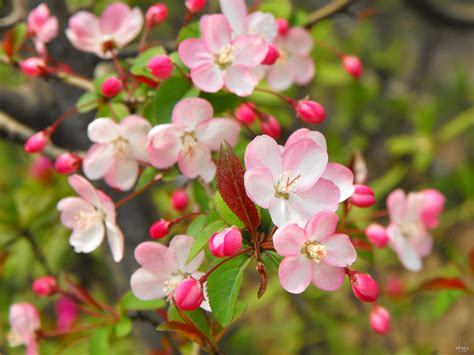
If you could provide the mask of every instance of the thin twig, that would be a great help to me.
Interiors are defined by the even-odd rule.
[[[342,11],[351,4],[353,0],[335,0],[323,7],[314,11],[307,16],[307,20],[304,26],[305,28],[310,29],[319,21],[323,19],[331,16],[337,13]]]

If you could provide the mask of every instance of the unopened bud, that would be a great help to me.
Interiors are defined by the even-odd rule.
[[[32,154],[33,153],[41,152],[45,147],[49,138],[49,135],[44,132],[46,131],[39,131],[32,135],[26,142],[24,146],[24,150],[28,153]]]
[[[383,248],[384,247],[388,244],[389,240],[385,227],[379,224],[371,224],[365,229],[365,233],[366,235],[368,240],[374,245],[379,248]]]
[[[33,77],[37,77],[45,74],[46,72],[46,65],[43,59],[35,57],[31,57],[20,62],[19,65],[22,72],[26,75]]]
[[[167,19],[168,11],[167,7],[165,4],[161,3],[157,3],[149,8],[147,11],[145,16],[146,20],[146,25],[149,29],[150,28],[163,22]]]
[[[344,54],[341,58],[344,68],[348,74],[349,73],[352,76],[357,79],[362,75],[363,71],[363,66],[358,57],[350,55],[351,56],[345,55]]]
[[[188,9],[190,13],[197,13],[203,10],[206,4],[206,0],[186,0],[185,3],[186,8]]]
[[[164,237],[168,235],[169,233],[169,228],[171,224],[170,222],[162,219],[161,219],[157,221],[150,227],[149,232],[150,236],[154,239],[159,239]]]
[[[147,67],[152,73],[155,77],[161,80],[166,80],[171,76],[173,69],[173,64],[170,58],[166,55],[157,55],[150,59],[147,65]]]
[[[255,111],[254,112],[255,104],[248,102],[249,103],[244,103],[239,106],[236,110],[235,114],[237,119],[241,122],[245,124],[249,125],[253,123],[257,117],[257,115]]]
[[[305,122],[314,124],[321,123],[325,118],[325,111],[322,105],[314,101],[308,100],[301,100],[296,104],[295,109],[299,117]]]
[[[350,201],[352,204],[358,207],[366,208],[371,206],[375,204],[376,202],[375,195],[371,188],[365,185],[354,185],[355,189],[354,193],[351,198]]]
[[[181,212],[185,210],[187,207],[189,203],[189,198],[188,193],[184,190],[177,190],[172,194],[171,199],[171,203],[174,209]]]
[[[187,278],[180,283],[175,289],[174,298],[176,306],[183,310],[188,311],[195,310],[200,306],[204,299],[204,297],[201,285],[199,281],[193,278]]]
[[[118,78],[114,77],[110,77],[103,82],[101,88],[102,94],[106,97],[113,97],[120,93],[122,89],[122,83]]]
[[[266,119],[260,121],[260,128],[262,132],[263,133],[268,135],[275,139],[276,139],[280,136],[281,132],[281,126],[278,120],[272,116],[267,116]]]
[[[32,284],[32,289],[34,293],[40,296],[48,296],[54,294],[57,290],[57,283],[55,278],[51,276],[47,275],[39,278],[35,280]]]
[[[282,18],[280,18],[276,20],[278,28],[278,33],[281,35],[285,35],[287,32],[289,28],[289,25],[287,20]]]
[[[375,305],[370,315],[370,324],[372,329],[377,333],[381,335],[385,335],[390,331],[391,323],[391,319],[390,314],[387,309],[379,305]]]
[[[261,64],[267,65],[271,65],[275,63],[278,59],[280,55],[278,48],[274,45],[269,43],[267,53]]]
[[[57,173],[67,175],[71,174],[77,171],[81,165],[82,158],[72,153],[67,152],[62,154],[57,157],[54,165]]]
[[[240,251],[242,247],[242,237],[241,233],[238,229],[234,227],[230,227],[220,232],[214,234],[209,241],[208,245],[211,252],[214,256],[219,257],[227,257],[236,255]]]
[[[354,295],[362,301],[367,302],[374,302],[378,299],[379,293],[379,286],[377,282],[368,274],[363,273],[359,272],[351,272],[349,275],[352,288]]]

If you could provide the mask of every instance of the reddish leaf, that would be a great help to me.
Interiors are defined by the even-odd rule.
[[[474,278],[474,248],[472,248],[469,253],[469,264],[471,273]]]
[[[8,58],[10,58],[13,56],[14,52],[13,47],[14,49],[14,44],[13,46],[14,40],[14,33],[12,29],[5,34],[2,45],[3,47],[3,49]]]
[[[244,185],[244,176],[245,170],[237,156],[234,153],[230,145],[224,141],[221,146],[218,159],[217,168],[217,187],[224,201],[234,213],[245,225],[253,235],[260,224],[260,217],[254,203],[249,198],[246,193]]]
[[[259,262],[257,265],[257,272],[259,273],[260,277],[260,286],[258,291],[257,298],[260,299],[266,291],[268,282],[268,277],[263,264]]]
[[[145,76],[139,75],[134,75],[134,78],[140,82],[145,84],[153,88],[157,88],[159,84],[158,82],[152,79]]]
[[[175,332],[184,337],[198,344],[202,347],[206,347],[206,339],[198,329],[192,325],[175,321],[166,321],[158,326],[156,330],[163,331],[168,331]]]
[[[370,243],[366,242],[363,240],[355,238],[351,238],[351,241],[353,245],[356,249],[368,251],[372,251],[372,246]]]
[[[437,278],[432,280],[431,280],[424,283],[420,286],[419,285],[418,291],[433,290],[450,289],[454,289],[463,290],[466,288],[464,282],[457,278]]]

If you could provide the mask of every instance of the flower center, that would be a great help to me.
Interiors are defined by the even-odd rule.
[[[105,213],[101,210],[96,210],[95,212],[89,213],[81,212],[77,213],[74,217],[75,223],[75,228],[77,229],[86,230],[92,226],[93,225],[101,222],[105,217]]]
[[[24,343],[23,339],[19,333],[15,331],[12,331],[7,334],[7,340],[10,346],[12,347],[16,347],[20,345],[24,344]]]
[[[170,279],[164,281],[164,292],[168,295],[168,299],[171,300],[177,287],[181,282],[182,281],[190,275],[179,270],[177,270],[174,274],[173,272]]]
[[[193,150],[197,143],[196,133],[193,131],[188,131],[190,132],[186,132],[179,138],[181,138],[181,142],[183,146],[183,150],[185,155],[191,155],[193,152]]]
[[[399,229],[401,233],[405,238],[409,238],[410,236],[415,234],[423,227],[421,223],[417,222],[411,222],[413,223],[408,223],[402,224],[399,228]]]
[[[113,52],[114,51],[118,48],[118,44],[117,43],[114,39],[109,36],[103,36],[102,39],[101,48],[103,53],[106,54],[109,52]]]
[[[275,192],[275,197],[280,198],[282,198],[288,200],[289,198],[289,193],[291,192],[295,192],[296,186],[297,186],[296,181],[300,178],[300,174],[295,177],[291,176],[292,172],[290,171],[286,171],[282,174],[281,174],[277,182],[274,186]]]
[[[323,245],[317,242],[307,240],[301,250],[301,253],[311,260],[317,263],[320,263],[322,259],[326,256],[327,252],[326,247]]]
[[[129,141],[125,138],[121,136],[120,136],[113,140],[112,143],[114,145],[114,149],[115,153],[118,158],[123,158],[127,156],[129,145]]]
[[[278,63],[282,64],[287,62],[289,55],[288,51],[285,49],[281,47],[278,48],[279,54],[279,58],[278,56],[277,63]]]
[[[232,45],[228,44],[220,49],[219,53],[215,55],[215,64],[222,70],[226,69],[234,60],[235,59],[234,52],[234,48]]]

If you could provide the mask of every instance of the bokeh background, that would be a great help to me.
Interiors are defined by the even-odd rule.
[[[362,304],[352,296],[348,283],[339,292],[325,293],[312,288],[297,298],[281,290],[275,270],[271,271],[268,291],[261,300],[256,300],[257,281],[251,274],[245,281],[241,297],[248,305],[245,315],[223,339],[222,348],[226,354],[455,354],[457,345],[469,347],[474,354],[473,297],[462,291],[446,290],[412,292],[423,282],[436,277],[459,277],[473,289],[474,275],[469,268],[469,251],[474,248],[474,3],[469,0],[353,0],[351,5],[331,18],[318,22],[311,31],[316,42],[313,53],[318,73],[310,86],[293,89],[288,94],[295,97],[309,96],[326,106],[327,120],[316,128],[326,134],[331,160],[348,164],[354,151],[360,151],[368,167],[369,183],[376,193],[379,209],[385,208],[386,194],[401,186],[406,192],[428,187],[439,189],[448,199],[440,228],[434,231],[434,251],[425,261],[423,272],[411,273],[402,268],[393,251],[377,250],[373,254],[361,255],[355,267],[370,272],[381,284],[383,291],[380,303],[392,312],[392,332],[382,338],[371,331],[368,322],[371,306]],[[55,81],[30,80],[16,70],[0,63],[0,354],[22,354],[22,349],[10,349],[6,343],[8,304],[16,301],[31,301],[43,310],[42,323],[53,326],[54,319],[50,301],[36,298],[30,290],[30,281],[46,272],[57,273],[60,269],[75,274],[79,281],[102,299],[115,301],[128,289],[129,276],[138,266],[133,259],[133,248],[147,238],[147,228],[159,215],[160,206],[168,206],[171,188],[162,188],[135,200],[120,211],[119,222],[127,237],[128,254],[123,263],[115,265],[104,256],[108,251],[98,251],[90,255],[75,255],[68,244],[68,232],[59,225],[56,201],[71,192],[64,177],[52,175],[45,179],[31,178],[31,166],[34,159],[23,152],[21,144],[30,129],[42,129],[73,105],[82,92]],[[50,45],[50,54],[90,77],[106,70],[108,63],[101,63],[95,57],[76,52],[62,35]],[[159,334],[145,325],[135,328],[133,335],[111,341],[108,354],[140,354],[159,347]],[[305,0],[260,0],[263,8],[294,23],[304,23],[306,14],[326,4],[328,1]],[[55,137],[55,145],[67,149],[85,149],[88,145],[85,126],[95,117],[92,113],[69,118]],[[183,21],[183,1],[164,0],[170,10],[170,21],[153,31],[152,38],[160,43],[172,43]],[[25,0],[0,0],[0,36],[39,2]],[[54,13],[59,16],[63,30],[67,22],[68,14],[83,7],[98,13],[112,1],[52,0],[46,1]],[[300,125],[291,111],[271,96],[256,94],[254,98],[264,110],[270,112],[284,124],[283,138]],[[363,77],[356,81],[343,70],[338,57],[326,47],[327,44],[360,57],[365,69]],[[44,354],[86,354],[91,350],[86,340],[62,350],[64,343],[49,341],[41,346]],[[38,247],[46,255],[49,270],[34,257]],[[353,214],[353,219],[364,228],[366,212]],[[126,1],[146,9],[152,1]],[[208,11],[218,11],[218,1],[209,0]],[[160,213],[167,218],[173,213],[162,207]],[[397,296],[394,288],[407,291]],[[11,123],[20,133],[12,134]]]

